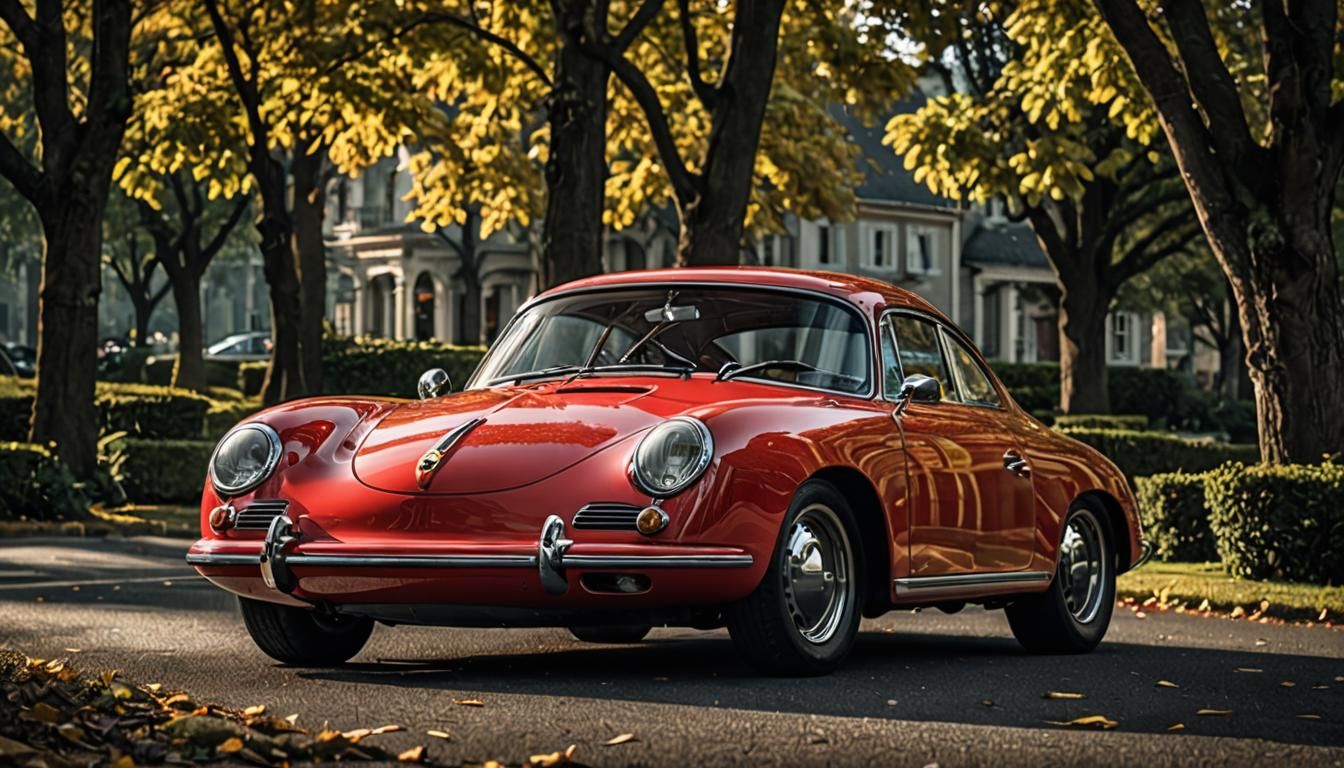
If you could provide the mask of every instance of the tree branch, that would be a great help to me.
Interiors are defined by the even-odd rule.
[[[1163,0],[1163,8],[1169,20],[1168,28],[1180,55],[1192,95],[1206,114],[1209,133],[1217,150],[1232,163],[1239,164],[1250,158],[1258,147],[1251,135],[1236,83],[1220,55],[1209,26],[1203,0]]]
[[[1201,231],[1198,220],[1189,210],[1181,210],[1155,223],[1150,231],[1126,249],[1124,255],[1110,266],[1107,279],[1114,285],[1120,285],[1134,276],[1145,271],[1162,259],[1187,247]],[[1169,236],[1174,238],[1161,248],[1154,248],[1163,238]],[[1171,229],[1174,223],[1184,220],[1184,224],[1175,229]]]
[[[719,90],[705,82],[701,73],[698,39],[693,19],[690,13],[689,0],[678,0],[680,24],[682,29],[687,70],[692,89],[706,110],[713,112]]]
[[[1108,217],[1103,236],[1113,240],[1142,218],[1155,212],[1168,205],[1188,200],[1190,194],[1182,182],[1170,184],[1165,190],[1148,190],[1148,194],[1136,201],[1124,203],[1114,208]]]
[[[661,10],[664,0],[645,0],[631,19],[611,43],[616,52],[623,55]]]
[[[217,0],[203,0],[212,25],[219,40],[230,78],[243,104],[252,136],[252,146],[264,148],[269,145],[269,131],[260,114],[259,107],[260,99],[255,78],[257,62],[252,58],[253,77],[249,78],[243,71],[235,45],[235,40],[233,32],[219,10]]]
[[[0,20],[6,24],[25,50],[26,54],[31,58],[35,56],[36,34],[33,20],[26,11],[18,0],[0,0]]]
[[[429,13],[424,14],[390,34],[386,40],[338,58],[327,67],[326,71],[330,73],[359,58],[386,42],[391,42],[421,26],[441,23],[460,28],[469,32],[484,41],[500,48],[509,54],[537,76],[540,81],[548,87],[553,87],[553,82],[547,70],[534,58],[512,41],[496,33],[486,29],[470,19],[449,13]]]
[[[227,219],[216,232],[214,236],[201,252],[203,265],[207,265],[222,248],[231,233],[241,221],[248,208],[250,202],[246,196],[239,196]]]
[[[7,136],[0,132],[0,175],[7,179],[24,198],[34,201],[38,194],[42,181],[42,172],[29,162]]]

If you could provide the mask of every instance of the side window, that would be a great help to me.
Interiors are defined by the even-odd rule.
[[[913,317],[897,315],[894,321],[896,339],[901,367],[906,377],[912,374],[921,374],[934,378],[940,383],[944,400],[955,400],[956,396],[948,368],[943,356],[937,327],[931,323]]]
[[[892,334],[892,325],[889,317],[882,321],[880,332],[881,350],[882,357],[881,368],[884,379],[884,393],[888,399],[892,399],[899,391],[903,378],[901,372],[900,365]]]
[[[1000,402],[997,392],[984,371],[977,362],[973,354],[957,339],[950,334],[945,334],[952,359],[951,363],[959,378],[961,401],[969,404],[999,406]]]

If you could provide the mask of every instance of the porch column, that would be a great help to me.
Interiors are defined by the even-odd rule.
[[[408,338],[407,330],[408,324],[408,314],[412,311],[407,300],[407,292],[405,288],[405,276],[399,272],[394,275],[394,283],[391,307],[393,313],[392,336],[398,340],[404,340]]]
[[[1017,349],[1018,333],[1017,320],[1020,313],[1018,306],[1018,290],[1015,283],[1007,283],[1004,287],[1004,298],[1002,339],[1004,344],[1004,348],[1001,353],[1001,359],[1011,362],[1018,362],[1019,358]]]
[[[978,347],[983,348],[985,337],[985,296],[986,288],[985,281],[977,274],[972,280],[973,296],[973,340]]]

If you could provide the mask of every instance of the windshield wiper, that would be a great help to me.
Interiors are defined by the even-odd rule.
[[[486,383],[491,386],[510,381],[517,382],[565,374],[585,370],[581,366],[570,364],[551,366],[545,369],[502,376],[491,379]]]
[[[733,363],[727,363],[720,370],[714,381],[726,381],[744,375],[760,371],[772,369],[789,370],[804,372],[820,372],[822,369],[799,360],[768,360],[744,366]]]
[[[696,369],[692,365],[681,366],[662,364],[628,363],[618,363],[596,366],[586,366],[574,372],[563,384],[568,384],[580,378],[597,373],[612,372],[638,372],[642,371],[674,373],[680,376],[688,376]]]

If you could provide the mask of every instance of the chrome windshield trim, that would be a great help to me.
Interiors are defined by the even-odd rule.
[[[519,318],[527,311],[542,303],[579,294],[638,289],[662,289],[670,287],[712,288],[716,289],[733,288],[751,291],[767,291],[798,295],[832,304],[856,314],[861,318],[870,350],[874,348],[873,342],[877,337],[872,313],[841,296],[813,288],[738,283],[729,281],[685,281],[668,280],[653,282],[634,282],[623,284],[582,287],[544,294],[530,299],[520,306],[495,339],[505,338]],[[877,381],[877,368],[870,353],[868,363],[866,389],[860,393],[828,388],[794,384],[755,377],[748,378],[752,382],[820,392],[863,400],[873,400],[878,394],[882,383]],[[492,344],[464,386],[464,390],[483,389],[499,385],[477,384],[478,374],[494,348]],[[695,372],[717,374],[713,371],[702,372]]]
[[[974,573],[937,576],[898,578],[893,581],[898,594],[908,594],[960,589],[981,586],[994,586],[1014,584],[1037,584],[1048,583],[1052,577],[1051,572],[1037,571],[1017,571],[1001,573]]]

